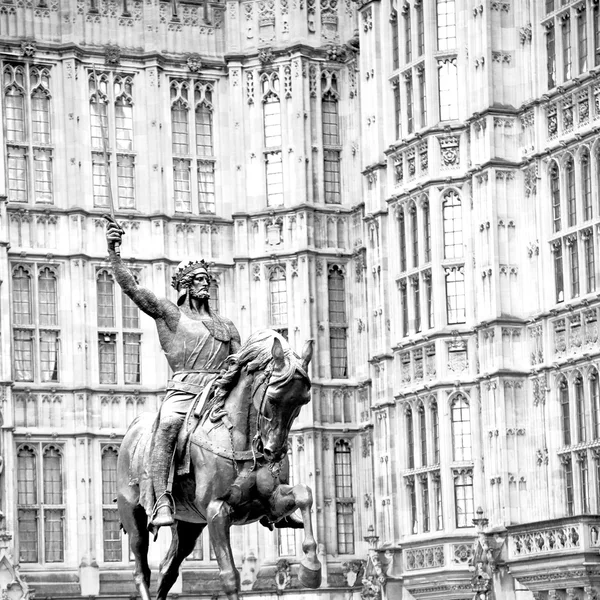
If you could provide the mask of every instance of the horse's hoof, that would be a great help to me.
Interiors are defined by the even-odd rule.
[[[317,569],[312,569],[308,567],[303,564],[300,564],[298,574],[298,578],[301,584],[306,587],[313,589],[320,587],[322,578],[321,573],[321,567],[319,564]]]

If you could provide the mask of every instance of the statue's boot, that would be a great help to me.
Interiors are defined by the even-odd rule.
[[[170,526],[174,524],[175,504],[171,493],[172,481],[170,474],[173,463],[174,451],[181,419],[175,418],[162,419],[155,432],[152,453],[151,466],[152,476],[156,501],[152,513],[150,525],[157,529],[162,526]]]

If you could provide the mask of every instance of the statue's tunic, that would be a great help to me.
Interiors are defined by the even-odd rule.
[[[178,414],[183,418],[189,408],[191,402],[203,389],[206,385],[216,378],[222,367],[225,360],[231,353],[231,335],[226,323],[214,315],[212,320],[192,319],[182,312],[176,331],[168,348],[163,347],[170,366],[174,369],[173,378],[167,383],[167,393],[160,410],[163,415],[167,412],[172,415]]]

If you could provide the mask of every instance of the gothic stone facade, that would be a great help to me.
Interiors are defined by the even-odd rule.
[[[248,595],[344,598],[466,598],[478,596],[595,599],[600,572],[600,389],[598,357],[600,170],[597,135],[600,118],[600,27],[597,1],[351,0],[227,0],[223,2],[115,0],[0,0],[2,127],[0,133],[0,344],[2,561],[19,565],[24,587],[43,597],[128,596],[134,591],[126,536],[120,533],[114,503],[114,465],[126,424],[140,411],[157,410],[168,374],[152,323],[122,296],[107,264],[103,219],[111,194],[126,234],[121,252],[142,285],[168,295],[173,266],[183,258],[201,256],[213,264],[213,306],[237,322],[243,338],[262,326],[279,329],[298,350],[306,338],[316,339],[312,403],[303,410],[291,436],[292,477],[314,488],[316,525],[325,572],[322,592],[300,590],[296,575],[301,536],[251,526],[234,531],[236,557]],[[214,595],[219,587],[208,538],[203,539],[185,565],[175,590],[180,596]],[[150,554],[155,569],[169,542],[164,531]]]

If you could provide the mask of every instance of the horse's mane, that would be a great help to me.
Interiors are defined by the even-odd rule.
[[[237,353],[229,356],[225,361],[225,366],[216,380],[214,386],[214,391],[207,403],[205,414],[216,415],[220,412],[230,391],[234,388],[238,381],[242,368],[247,367],[250,373],[265,369],[272,360],[272,351],[274,339],[278,339],[283,349],[285,360],[285,367],[283,371],[271,379],[271,383],[287,383],[298,372],[308,380],[308,375],[301,365],[300,361],[284,338],[274,330],[266,329],[252,334]]]

